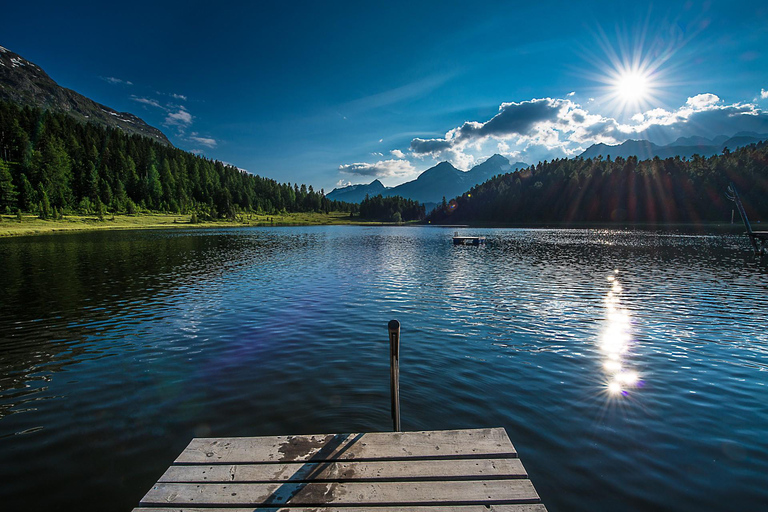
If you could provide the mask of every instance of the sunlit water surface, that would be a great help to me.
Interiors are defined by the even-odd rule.
[[[194,436],[244,436],[389,430],[387,320],[402,321],[401,401],[404,430],[504,426],[517,449],[549,511],[642,510],[766,510],[768,499],[768,279],[765,262],[755,261],[744,238],[727,235],[683,235],[636,231],[564,230],[463,230],[463,234],[487,234],[487,247],[453,247],[450,231],[436,228],[315,227],[231,230],[110,232],[0,240],[0,500],[3,510],[130,510]]]

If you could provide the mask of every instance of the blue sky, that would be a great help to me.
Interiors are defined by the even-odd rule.
[[[340,184],[369,182],[377,177],[390,186],[409,180],[443,159],[465,170],[496,152],[525,163],[577,154],[595,142],[617,143],[630,138],[647,138],[663,144],[682,136],[732,134],[742,130],[768,133],[768,4],[764,2],[419,2],[380,2],[133,2],[113,5],[103,2],[17,2],[4,6],[0,27],[0,44],[42,67],[58,83],[116,109],[131,112],[164,131],[175,145],[281,181],[306,183],[328,191]]]

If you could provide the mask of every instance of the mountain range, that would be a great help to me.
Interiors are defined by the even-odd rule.
[[[372,197],[380,194],[384,196],[399,196],[417,201],[428,206],[440,203],[443,198],[450,199],[460,195],[476,185],[484,182],[496,175],[508,173],[521,168],[527,168],[528,164],[521,162],[510,163],[508,159],[501,155],[496,154],[467,171],[461,171],[448,162],[442,162],[423,172],[414,180],[390,188],[386,187],[377,179],[368,184],[351,185],[346,187],[336,188],[327,195],[328,199],[350,202],[361,202],[367,194]]]
[[[459,196],[474,186],[482,183],[497,175],[508,173],[523,168],[527,168],[528,164],[521,162],[510,164],[509,159],[497,154],[466,172],[461,171],[448,162],[442,162],[420,174],[416,179],[391,188],[386,187],[377,179],[368,184],[357,184],[335,189],[328,194],[329,199],[350,202],[360,202],[367,196],[398,196],[415,200],[427,205],[427,210],[441,202],[443,197],[449,199]],[[705,157],[721,154],[726,147],[730,150],[767,140],[768,134],[761,134],[753,132],[740,132],[732,136],[721,135],[711,139],[703,137],[681,137],[669,144],[661,146],[647,140],[629,140],[617,145],[593,144],[578,157],[582,158],[611,157],[611,158],[637,156],[640,161],[657,157],[664,159],[677,156],[689,158],[696,154]]]
[[[767,140],[768,134],[760,134],[753,132],[740,132],[731,137],[723,135],[710,139],[703,137],[681,137],[669,144],[661,146],[647,140],[628,140],[621,144],[617,145],[596,144],[591,146],[580,155],[581,158],[594,158],[599,156],[622,157],[637,156],[640,161],[657,157],[663,159],[676,156],[689,158],[696,154],[705,157],[721,154],[726,147],[730,150]]]
[[[131,113],[120,112],[92,100],[72,90],[60,86],[38,66],[0,45],[0,99],[22,105],[65,113],[83,122],[89,122],[107,127],[118,128],[130,134],[137,134],[148,137],[166,145],[172,145],[162,132]]]

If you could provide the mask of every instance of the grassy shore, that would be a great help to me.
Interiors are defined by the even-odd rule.
[[[67,215],[61,220],[42,220],[32,214],[23,215],[20,222],[16,216],[2,215],[0,223],[0,237],[31,235],[90,230],[117,229],[213,228],[220,227],[275,226],[320,225],[378,225],[382,223],[363,222],[358,219],[350,219],[348,213],[338,212],[327,213],[293,213],[270,215],[244,215],[233,221],[225,220],[208,221],[191,224],[189,215],[183,215],[152,213],[129,215],[106,215],[102,221],[94,215]]]
[[[147,213],[131,215],[106,215],[102,221],[94,215],[66,215],[64,219],[56,220],[42,220],[33,214],[23,214],[20,222],[16,216],[0,215],[0,237],[20,236],[94,230],[117,229],[219,228],[226,227],[335,225],[391,225],[387,223],[362,221],[358,218],[350,218],[348,213],[340,212],[327,213],[292,213],[269,215],[248,214],[239,216],[237,220],[221,220],[190,223],[190,215]],[[743,233],[744,225],[725,223],[687,224],[667,224],[575,223],[519,223],[515,225],[487,223],[473,223],[459,226],[435,225],[435,227],[463,227],[486,228],[490,227],[600,229],[652,229],[673,230],[687,232],[708,232]]]

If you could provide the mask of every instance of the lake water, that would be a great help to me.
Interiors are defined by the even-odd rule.
[[[328,227],[104,232],[0,240],[0,501],[4,510],[131,510],[193,436],[245,436],[390,430],[387,322],[394,317],[402,322],[401,377],[402,427],[406,430],[505,426],[549,511],[644,510],[766,510],[768,503],[768,273],[765,262],[754,259],[746,237],[607,230],[460,230],[489,237],[486,247],[453,247],[451,228]]]

